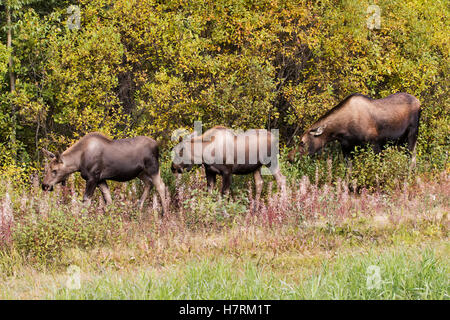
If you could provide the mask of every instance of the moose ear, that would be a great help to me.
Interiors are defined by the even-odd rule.
[[[51,152],[43,148],[42,147],[42,151],[45,156],[51,159],[52,159],[56,157],[55,154],[54,154]]]
[[[192,139],[193,137],[197,137],[201,135],[197,132],[199,131],[194,130],[192,134],[191,135]]]
[[[324,126],[319,126],[319,127],[310,131],[310,134],[314,136],[318,136],[322,134],[326,125],[322,125]]]
[[[61,157],[59,152],[57,152],[55,153],[55,157],[57,161],[57,162],[62,163]]]

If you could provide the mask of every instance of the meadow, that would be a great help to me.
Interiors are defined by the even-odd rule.
[[[213,0],[165,1],[143,0],[1,0],[0,25],[0,299],[321,299],[449,299],[449,282],[450,116],[449,72],[450,32],[448,1],[428,0],[393,1],[389,0]],[[161,174],[170,194],[170,213],[160,218],[161,205],[153,190],[142,211],[136,206],[143,189],[141,182],[110,183],[114,203],[106,207],[97,189],[90,208],[81,203],[85,183],[78,173],[70,177],[66,186],[56,186],[54,193],[43,192],[40,185],[45,164],[41,150],[63,151],[88,132],[100,132],[114,140],[145,135],[160,142]],[[416,168],[410,166],[410,155],[401,147],[389,147],[380,154],[357,148],[351,166],[346,165],[339,147],[331,144],[321,155],[301,157],[289,165],[285,155],[298,144],[298,140],[321,116],[351,94],[360,93],[377,100],[401,91],[412,95],[421,102]],[[201,167],[176,179],[170,169],[174,133],[191,129],[195,121],[201,121],[204,130],[220,125],[239,130],[262,128],[279,130],[281,168],[288,181],[286,190],[278,192],[272,176],[266,176],[261,202],[255,211],[254,184],[250,176],[233,177],[232,198],[206,193],[206,182]]]
[[[254,187],[249,176],[236,178],[231,199],[223,198],[217,193],[206,193],[206,182],[201,168],[175,179],[165,163],[163,171],[171,195],[170,214],[160,217],[161,206],[155,192],[142,211],[138,210],[137,203],[142,187],[139,182],[112,184],[114,203],[106,208],[98,190],[90,208],[80,202],[83,184],[77,176],[71,178],[65,187],[60,186],[52,193],[42,191],[37,180],[25,189],[4,181],[1,186],[3,222],[1,231],[0,272],[0,299],[408,299],[449,299],[449,267],[448,216],[450,193],[450,177],[446,171],[430,175],[410,176],[389,188],[387,183],[370,188],[350,179],[349,172],[339,177],[339,170],[345,170],[338,160],[309,158],[312,175],[304,174],[300,162],[306,167],[307,158],[292,166],[281,160],[289,182],[285,192],[277,191],[271,176],[265,176],[264,196],[255,212],[253,200]],[[72,287],[69,282],[77,280],[78,285]],[[5,221],[6,216],[14,219]]]

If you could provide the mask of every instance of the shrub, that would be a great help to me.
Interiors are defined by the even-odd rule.
[[[296,179],[300,179],[304,176],[308,177],[310,181],[320,185],[334,181],[339,177],[344,180],[347,170],[339,145],[335,144],[331,144],[325,148],[321,154],[317,154],[313,156],[296,157],[294,164],[289,164],[287,161],[287,155],[289,150],[286,149],[281,151],[281,170],[291,182]]]
[[[429,172],[440,172],[446,169],[449,164],[448,160],[450,148],[450,135],[448,134],[450,131],[450,118],[448,115],[441,118],[433,119],[429,125],[422,123],[420,127],[420,132],[417,145],[418,165],[418,169],[420,173]]]
[[[222,227],[233,222],[235,218],[243,214],[247,211],[248,199],[244,196],[239,196],[235,197],[234,201],[226,197],[221,197],[217,191],[215,191],[211,194],[205,191],[194,189],[190,193],[190,197],[183,202],[184,216],[186,224],[189,228],[208,227]]]
[[[120,216],[113,216],[106,214],[89,215],[81,213],[77,214],[70,213],[70,208],[63,209],[57,209],[48,211],[46,215],[30,215],[23,218],[16,224],[13,235],[14,243],[17,249],[23,253],[36,259],[38,262],[49,263],[54,261],[61,256],[64,249],[75,247],[87,248],[109,243],[120,238],[122,230],[122,221]]]
[[[351,180],[356,182],[357,187],[363,187],[372,190],[376,189],[390,192],[395,189],[402,188],[403,184],[408,181],[410,170],[410,161],[409,152],[403,147],[391,147],[387,148],[380,153],[376,154],[371,148],[356,148],[352,162],[352,167],[350,175]]]
[[[351,162],[351,166],[346,164],[340,151],[340,148],[336,145],[332,145],[324,149],[322,153],[312,156],[304,156],[298,159],[291,165],[285,161],[287,152],[283,151],[282,156],[282,167],[283,171],[292,182],[303,176],[307,176],[309,180],[320,186],[326,183],[338,183],[338,180],[344,180],[351,184],[358,189],[365,188],[371,191],[377,190],[390,192],[397,188],[402,188],[404,183],[407,182],[410,175],[410,169],[411,159],[409,151],[404,147],[398,147],[390,146],[377,155],[371,148],[361,147],[355,148]]]

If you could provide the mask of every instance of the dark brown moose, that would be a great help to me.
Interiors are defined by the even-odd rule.
[[[253,130],[249,130],[240,134],[236,134],[231,130],[224,127],[218,126],[206,131],[203,135],[199,136],[192,135],[186,138],[173,148],[173,153],[172,172],[176,173],[180,173],[185,169],[189,170],[195,165],[203,165],[205,169],[208,191],[210,191],[214,188],[217,174],[222,175],[222,194],[227,194],[230,190],[232,179],[232,174],[236,174],[240,175],[253,173],[255,181],[256,190],[255,205],[259,200],[263,185],[261,170],[262,165],[266,165],[276,180],[279,188],[285,187],[285,178],[280,171],[277,158],[278,148],[275,137],[269,132],[263,129]]]
[[[43,149],[44,154],[51,159],[46,169],[42,184],[43,190],[52,190],[54,185],[61,182],[63,183],[71,173],[80,172],[82,177],[87,183],[82,201],[89,204],[96,187],[100,189],[106,204],[112,203],[110,192],[106,180],[112,180],[122,182],[128,181],[137,177],[141,179],[145,185],[144,191],[139,202],[140,209],[141,209],[152,185],[154,185],[161,199],[163,213],[167,213],[167,203],[165,195],[165,186],[160,176],[159,164],[158,160],[159,156],[158,143],[149,137],[141,136],[133,138],[117,140],[112,140],[101,134],[94,132],[86,135],[61,154],[55,154]]]
[[[344,156],[348,158],[355,147],[359,145],[370,144],[375,152],[379,152],[388,141],[393,141],[400,145],[406,143],[412,154],[412,165],[415,165],[415,149],[419,126],[420,106],[418,99],[408,93],[397,93],[381,99],[373,99],[361,94],[353,94],[347,97],[335,107],[326,113],[307,130],[300,139],[300,144],[289,153],[288,158],[293,163],[296,153],[302,155],[307,154],[311,155],[319,151],[328,143],[332,141],[338,141],[341,145]]]

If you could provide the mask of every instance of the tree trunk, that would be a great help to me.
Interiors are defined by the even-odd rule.
[[[12,95],[15,91],[15,85],[16,79],[15,79],[13,59],[12,46],[12,28],[11,13],[11,9],[7,4],[6,6],[7,32],[7,47],[10,53],[8,64],[9,66],[10,90],[10,92]],[[16,159],[16,149],[17,151],[16,144],[16,107],[14,103],[11,103],[11,107],[12,129],[10,139],[13,154],[13,158]]]

